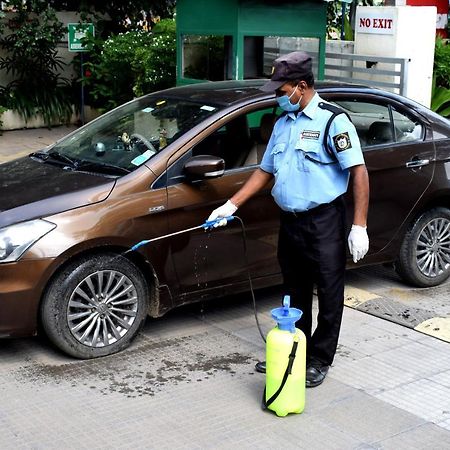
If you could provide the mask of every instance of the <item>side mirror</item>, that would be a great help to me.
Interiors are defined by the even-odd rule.
[[[207,155],[199,155],[190,158],[186,163],[184,167],[184,171],[188,178],[193,179],[203,179],[216,178],[222,176],[224,172],[225,168],[225,161],[221,158],[215,156]]]

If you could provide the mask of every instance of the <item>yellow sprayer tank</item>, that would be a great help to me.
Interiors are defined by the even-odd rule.
[[[304,410],[305,402],[306,351],[306,339],[304,333],[295,327],[295,322],[299,320],[302,314],[301,310],[294,308],[290,308],[290,296],[284,296],[283,307],[272,310],[272,317],[277,321],[278,325],[268,333],[266,341],[266,387],[263,402],[263,406],[273,411],[279,416],[285,416],[290,413],[300,413]]]

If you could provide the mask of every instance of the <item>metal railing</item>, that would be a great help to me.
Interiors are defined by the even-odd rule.
[[[406,95],[406,83],[407,71],[409,59],[363,55],[327,52],[325,60],[325,79],[353,83],[369,85],[374,87],[378,87],[398,93],[402,95]]]

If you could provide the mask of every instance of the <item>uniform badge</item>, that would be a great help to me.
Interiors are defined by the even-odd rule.
[[[335,146],[336,151],[339,152],[344,151],[352,147],[350,139],[348,132],[344,132],[337,135],[333,137],[333,141]]]

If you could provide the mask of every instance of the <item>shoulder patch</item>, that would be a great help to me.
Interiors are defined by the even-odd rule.
[[[344,151],[351,148],[352,147],[350,139],[348,132],[344,132],[337,135],[333,137],[333,140],[336,151],[339,152]]]

